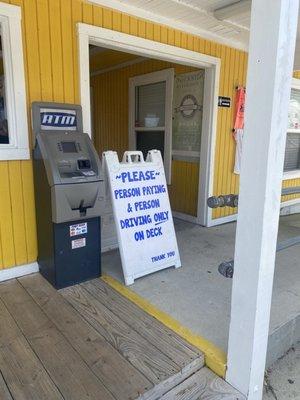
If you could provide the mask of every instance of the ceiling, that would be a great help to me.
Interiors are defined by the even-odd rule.
[[[233,0],[90,0],[91,2],[100,4],[111,8],[115,8],[123,12],[166,25],[172,26],[178,29],[188,32],[219,42],[242,49],[247,49],[249,33],[250,16],[251,0],[242,0],[234,3],[241,3],[234,9],[234,17],[230,18],[222,16],[216,17],[215,11],[227,7],[235,1]]]
[[[120,67],[128,65],[132,62],[142,58],[135,55],[118,51],[90,45],[90,72],[92,75],[105,72],[115,67],[121,68]]]
[[[88,0],[91,2],[106,6],[148,20],[173,27],[199,36],[243,50],[248,50],[251,9],[251,0]],[[298,25],[298,37],[295,63],[300,69],[300,29]]]

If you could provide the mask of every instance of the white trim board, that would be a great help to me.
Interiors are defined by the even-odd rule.
[[[200,225],[209,226],[212,219],[212,215],[211,211],[206,204],[207,198],[213,194],[213,180],[216,134],[216,130],[218,107],[218,99],[220,68],[221,62],[219,58],[206,55],[196,52],[138,37],[95,26],[82,23],[77,23],[77,30],[79,46],[79,60],[80,92],[83,120],[84,131],[91,135],[90,85],[89,48],[89,44],[138,55],[138,56],[167,61],[178,64],[191,66],[205,70],[204,105],[203,103],[204,115],[202,129],[200,166],[199,183],[199,195],[197,220]]]
[[[5,104],[6,108],[9,137],[9,144],[0,144],[0,160],[18,160],[30,158],[28,132],[26,96],[23,50],[22,41],[21,18],[21,7],[7,4],[0,2],[0,19],[3,59],[5,74],[4,73],[5,91]]]
[[[282,216],[297,213],[300,211],[300,198],[298,199],[294,199],[283,202],[281,202],[280,209],[280,215]],[[218,218],[212,219],[210,225],[207,226],[209,227],[215,226],[231,222],[237,221],[238,214],[237,213],[226,216]],[[174,213],[173,211],[173,215],[175,216]]]
[[[207,227],[211,227],[220,225],[232,222],[235,222],[237,219],[237,215],[239,214],[233,214],[228,216],[212,219]],[[194,216],[175,211],[172,211],[173,218],[176,218],[188,222],[200,225],[199,220],[200,219],[195,216]]]
[[[39,267],[37,262],[33,262],[33,263],[26,264],[19,266],[8,268],[1,270],[0,271],[0,282],[15,278],[38,272],[39,271]]]
[[[300,204],[300,198],[293,198],[295,199],[286,200],[288,201],[281,202],[281,208],[287,207]]]
[[[295,170],[291,171],[287,171],[283,173],[283,177],[282,179],[283,181],[288,180],[299,179],[300,177],[300,170]]]
[[[208,227],[212,227],[215,226],[232,222],[233,222],[237,220],[238,213],[234,214],[223,217],[212,219],[210,225],[208,225]]]
[[[282,203],[281,204],[280,212],[280,216],[285,216],[295,214],[300,212],[300,200],[299,198],[297,199],[293,199],[286,201]]]
[[[173,20],[167,17],[153,13],[138,7],[116,0],[87,0],[91,3],[106,7],[112,9],[118,10],[120,12],[134,16],[144,20],[146,20],[175,29],[194,35],[198,36],[204,39],[210,40],[220,44],[226,45],[244,51],[248,51],[248,46],[246,46],[242,43],[238,41],[223,37],[206,30],[199,28],[194,27],[178,20]],[[223,21],[221,22],[225,24],[227,22]]]
[[[184,221],[196,224],[199,224],[199,222],[196,216],[194,216],[187,214],[175,211],[172,211],[173,218],[178,218],[176,219],[184,220]],[[175,227],[176,229],[176,226]]]

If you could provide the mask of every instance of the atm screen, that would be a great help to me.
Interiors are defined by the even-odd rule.
[[[76,147],[76,143],[74,142],[61,142],[62,149],[64,153],[76,153],[78,152]]]

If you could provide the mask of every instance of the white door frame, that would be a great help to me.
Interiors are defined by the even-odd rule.
[[[84,131],[91,135],[90,85],[89,50],[89,44],[134,54],[145,57],[167,61],[174,63],[205,69],[204,99],[203,110],[202,139],[200,157],[200,162],[199,185],[197,218],[196,216],[192,222],[207,226],[212,226],[212,210],[206,206],[206,202],[207,198],[213,195],[213,185],[214,167],[218,100],[220,67],[221,62],[219,58],[210,56],[173,46],[95,26],[82,23],[77,23],[77,28],[79,52],[80,94],[83,117],[83,125]]]

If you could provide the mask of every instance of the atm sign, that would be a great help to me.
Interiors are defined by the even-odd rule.
[[[77,126],[76,110],[48,109],[41,109],[40,114],[41,128],[44,130],[76,130]]]

